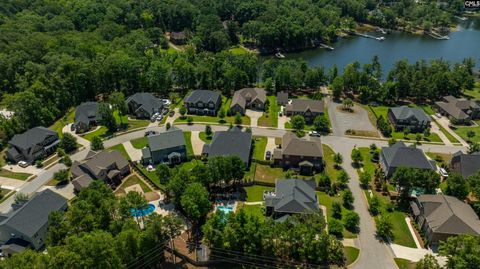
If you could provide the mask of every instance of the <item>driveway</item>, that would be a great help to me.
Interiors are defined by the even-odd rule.
[[[142,157],[142,151],[139,149],[134,148],[130,141],[129,141],[122,143],[127,153],[132,161],[140,161]]]
[[[21,167],[17,164],[13,164],[9,165],[7,164],[2,167],[2,169],[18,173],[28,173],[33,175],[37,175],[45,171],[44,169],[38,168],[33,164],[26,167],[25,168]]]
[[[449,126],[450,122],[447,118],[443,116],[441,117],[437,117],[436,115],[432,115],[432,117],[434,117],[437,123],[440,125],[449,133],[455,138],[464,146],[468,147],[470,145],[457,134],[452,130],[451,130]]]
[[[2,189],[15,190],[17,190],[26,183],[26,181],[15,179],[3,177],[0,177],[0,185]]]
[[[205,143],[199,138],[199,131],[192,131],[191,134],[191,141],[193,149],[194,155],[201,155],[202,153],[203,147]]]
[[[68,200],[70,200],[74,198],[75,197],[74,188],[73,184],[70,181],[70,183],[60,186],[45,186],[40,189],[41,191],[45,189],[49,189],[57,193],[62,196]]]
[[[71,125],[73,124],[66,124],[62,129],[62,133],[69,133],[73,135],[73,136],[77,138],[77,142],[83,146],[88,147],[90,146],[90,141],[85,139],[82,137],[78,135],[73,131],[71,129]],[[91,131],[97,130],[100,127],[98,127]]]
[[[275,141],[275,137],[268,137],[267,140],[266,151],[270,151],[273,155],[273,152],[276,147]]]
[[[326,101],[329,103],[328,108],[329,115],[334,135],[339,136],[345,136],[345,133],[348,129],[366,131],[377,131],[370,121],[368,116],[368,112],[363,108],[357,105],[353,107],[354,113],[344,112],[339,109],[341,105],[340,103],[336,103],[332,101]]]
[[[264,113],[260,111],[250,110],[252,109],[247,109],[245,113],[250,119],[251,124],[249,124],[253,127],[257,127],[258,125],[258,120],[263,114]]]
[[[174,121],[180,116],[179,109],[180,108],[175,108],[174,110],[175,112],[173,117],[168,116],[168,117],[165,124],[168,123],[173,124]]]
[[[452,146],[453,144],[451,142],[443,132],[441,131],[439,127],[435,121],[432,121],[431,124],[431,133],[436,133],[445,145]]]
[[[290,120],[290,118],[284,115],[278,117],[278,129],[284,130],[285,128],[285,123],[289,122]]]

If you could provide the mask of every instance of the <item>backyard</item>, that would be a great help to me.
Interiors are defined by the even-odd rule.
[[[333,157],[335,153],[328,145],[324,144],[322,144],[324,163],[325,161],[325,171],[332,181],[333,183],[337,179],[339,172],[340,174],[341,169],[339,169],[335,168],[335,164],[333,160]]]
[[[255,166],[255,180],[257,181],[269,183],[275,183],[275,180],[284,176],[284,172],[282,168],[272,167],[268,165],[258,164],[254,164]]]
[[[139,184],[142,189],[142,190],[144,193],[151,192],[152,190],[149,186],[140,179],[136,174],[132,174],[126,179],[124,181],[117,189],[115,192],[115,194],[126,194],[125,192],[125,188],[137,184]]]
[[[264,112],[262,116],[258,119],[258,126],[271,127],[277,127],[278,125],[278,114],[280,110],[280,108],[277,103],[276,96],[268,96],[269,106],[268,113]]]
[[[75,110],[74,108],[70,108],[63,117],[59,119],[52,125],[48,128],[50,129],[57,132],[61,138],[63,135],[62,130],[64,126],[70,123],[73,123],[74,121]]]
[[[248,202],[258,202],[263,201],[263,192],[266,191],[273,191],[274,189],[274,187],[269,187],[257,185],[252,185],[254,186],[243,187],[243,189],[245,192],[245,201]]]

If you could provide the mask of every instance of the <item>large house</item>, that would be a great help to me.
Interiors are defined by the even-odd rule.
[[[315,190],[316,185],[314,180],[288,179],[276,179],[275,192],[264,193],[264,197],[266,210],[266,215],[271,216],[278,221],[283,221],[289,216],[293,214],[309,214],[319,212],[319,205],[317,196]]]
[[[9,142],[9,148],[6,153],[7,159],[13,162],[17,162],[23,160],[29,163],[33,163],[35,160],[45,158],[50,154],[55,152],[57,146],[60,141],[57,132],[48,129],[44,127],[34,127],[21,134],[15,134]]]
[[[250,108],[256,110],[263,110],[265,106],[267,99],[265,90],[261,88],[245,88],[235,92],[229,109],[231,114],[233,115],[237,113],[244,115],[247,108]]]
[[[156,134],[148,136],[148,146],[142,149],[142,162],[146,164],[153,164],[162,163],[175,164],[183,162],[187,159],[187,152],[185,140],[182,130],[174,126],[172,126],[169,130]]]
[[[413,108],[406,106],[402,106],[398,107],[388,108],[388,118],[395,128],[397,130],[403,130],[404,128],[408,128],[412,131],[417,132],[423,132],[426,128],[430,128],[431,119],[422,109],[418,108]]]
[[[221,105],[222,100],[221,95],[217,92],[212,91],[208,90],[194,90],[189,95],[184,98],[184,104],[189,114],[208,115],[215,116],[217,112]]]
[[[89,131],[92,127],[97,125],[101,119],[98,111],[99,107],[99,103],[95,102],[86,102],[77,106],[75,113],[74,125],[77,133],[81,133]]]
[[[163,106],[163,102],[158,98],[147,92],[139,92],[141,93],[136,93],[129,97],[128,97],[126,101],[130,115],[132,115],[138,118],[150,118],[156,113],[162,112]]]
[[[400,141],[389,147],[383,147],[380,156],[380,162],[383,171],[386,177],[392,176],[396,169],[400,167],[416,168],[421,169],[436,170],[436,165],[434,161],[427,158],[422,150],[418,148],[410,147],[406,146],[403,142]]]
[[[185,31],[182,31],[178,32],[171,32],[170,35],[170,40],[173,44],[178,45],[182,45],[186,44],[186,35]]]
[[[210,144],[205,144],[203,148],[202,154],[209,157],[224,156],[238,156],[245,164],[247,168],[250,163],[252,136],[251,132],[243,132],[239,127],[235,127],[230,130],[226,131],[217,131],[214,135]]]
[[[444,100],[435,103],[438,112],[443,115],[448,117],[455,125],[456,123],[463,124],[468,124],[472,120],[480,118],[480,107],[475,101],[463,99],[459,99],[452,96],[447,96],[442,99]]]
[[[300,99],[294,99],[285,106],[285,112],[286,116],[302,115],[306,122],[312,122],[318,115],[323,115],[324,111],[324,105],[323,101],[316,100]]]
[[[474,174],[480,171],[480,152],[469,154],[465,154],[460,151],[454,154],[450,162],[450,170],[461,174],[465,179]]]
[[[36,194],[18,209],[6,215],[0,223],[0,241],[2,245],[0,247],[4,255],[9,256],[12,254],[23,252],[28,247],[37,250],[43,247],[46,241],[48,226],[48,218],[51,212],[65,211],[67,208],[67,200],[58,194],[49,189],[47,189]]]
[[[287,132],[283,137],[281,147],[280,149],[275,149],[273,155],[274,164],[282,167],[285,169],[291,169],[289,168],[298,169],[303,174],[310,174],[314,171],[321,171],[323,168],[323,155],[322,144],[320,138],[308,140],[307,139],[299,138],[292,132]]]
[[[101,180],[112,187],[117,186],[121,183],[122,178],[130,173],[130,168],[128,160],[118,151],[114,150],[110,151],[104,150],[105,151],[98,152],[90,151],[83,162],[74,161],[70,170],[73,179],[72,181],[75,191],[79,191],[83,188],[88,187],[93,180]]]
[[[480,235],[480,220],[471,207],[467,204],[452,196],[440,195],[421,195],[409,204],[415,220],[423,231],[430,245],[437,246],[441,242],[452,236],[467,234],[478,236]]]

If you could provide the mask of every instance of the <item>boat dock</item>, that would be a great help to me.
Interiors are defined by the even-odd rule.
[[[334,48],[325,44],[321,43],[318,45],[322,48],[329,50],[334,50]]]
[[[377,37],[366,34],[355,32],[354,33],[354,34],[360,36],[373,39],[380,41],[384,41],[385,39],[385,37],[381,36],[382,37]]]
[[[426,34],[436,39],[441,40],[447,40],[451,39],[447,36],[443,36],[437,33],[430,31],[429,31],[425,33],[428,33]]]

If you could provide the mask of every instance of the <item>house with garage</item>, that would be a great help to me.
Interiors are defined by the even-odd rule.
[[[113,150],[111,151],[105,150],[98,152],[90,151],[82,162],[74,161],[70,169],[71,175],[73,179],[72,181],[75,191],[79,191],[83,188],[87,187],[95,180],[101,180],[113,188],[121,184],[123,178],[131,173],[129,162],[119,151]]]
[[[277,104],[280,106],[286,106],[288,103],[288,99],[289,97],[288,92],[287,92],[282,91],[277,93]]]
[[[179,32],[171,32],[170,35],[170,40],[173,44],[178,45],[185,45],[187,39],[185,31],[181,31]]]
[[[264,192],[264,198],[266,211],[266,215],[271,217],[277,221],[281,222],[286,220],[290,216],[294,214],[310,214],[319,212],[319,204],[315,189],[316,185],[315,180],[289,179],[276,179],[275,190],[272,192]]]
[[[387,178],[391,177],[397,168],[402,167],[433,170],[437,171],[435,161],[429,160],[421,149],[407,146],[401,141],[400,141],[389,147],[382,147],[380,158],[380,162],[382,169],[384,173]]]
[[[98,114],[99,107],[99,103],[95,102],[86,102],[77,106],[75,113],[74,125],[76,133],[83,133],[89,131],[92,127],[97,126],[101,119],[99,112]]]
[[[0,225],[0,249],[5,256],[23,252],[27,248],[38,250],[44,246],[47,238],[48,224],[48,218],[51,213],[65,211],[67,208],[67,200],[60,195],[47,188],[46,190],[35,194],[31,199],[26,202],[19,208],[3,216]]]
[[[294,99],[286,105],[284,110],[286,116],[302,115],[307,123],[312,123],[316,117],[324,114],[324,102],[320,100],[296,99]]]
[[[423,132],[425,129],[430,128],[431,119],[422,109],[418,108],[414,108],[406,106],[402,106],[398,107],[393,107],[388,109],[387,115],[389,120],[397,131],[407,128],[414,132]]]
[[[467,204],[453,196],[441,195],[421,195],[410,203],[410,209],[415,221],[424,233],[429,245],[434,247],[438,246],[440,241],[445,241],[450,237],[465,234],[476,236],[480,236],[480,220],[470,205]]]
[[[274,149],[273,156],[273,164],[281,167],[286,170],[291,169],[297,170],[304,175],[310,175],[316,172],[323,170],[323,153],[322,144],[320,138],[315,138],[308,140],[304,138],[299,138],[292,132],[286,132],[282,139],[281,148]]]
[[[8,144],[8,149],[6,153],[7,160],[16,163],[20,161],[25,161],[28,163],[32,163],[36,160],[45,158],[55,152],[60,140],[57,132],[48,129],[40,126],[28,130],[21,134],[14,135]]]
[[[470,124],[471,121],[480,118],[480,105],[475,102],[476,101],[471,100],[456,98],[452,96],[445,96],[442,101],[435,102],[435,106],[437,111],[442,115],[448,117],[453,124]]]
[[[260,110],[260,111],[264,110],[267,99],[265,90],[261,88],[244,88],[235,92],[229,109],[231,115],[238,113],[245,115],[246,109]]]
[[[148,146],[142,149],[142,162],[145,164],[151,164],[166,163],[172,165],[177,164],[183,162],[187,160],[187,152],[185,139],[182,130],[174,126],[173,125],[170,129],[160,133],[148,136],[147,138],[148,142]]]
[[[449,166],[450,170],[459,173],[465,179],[474,174],[480,171],[480,152],[476,152],[471,154],[466,154],[460,151],[454,153],[450,162]]]
[[[137,118],[144,119],[149,119],[156,113],[161,113],[163,109],[163,102],[152,94],[147,92],[140,92],[134,94],[127,98],[126,102],[128,107],[129,114]]]
[[[194,90],[189,95],[184,98],[184,104],[189,114],[216,116],[217,112],[221,106],[222,100],[220,93],[214,91],[206,90]]]
[[[202,155],[209,157],[224,156],[236,156],[240,158],[244,163],[247,168],[250,164],[250,159],[252,152],[252,134],[249,132],[245,132],[236,126],[231,129],[226,131],[216,131],[212,139],[210,144],[205,144],[202,151]]]

